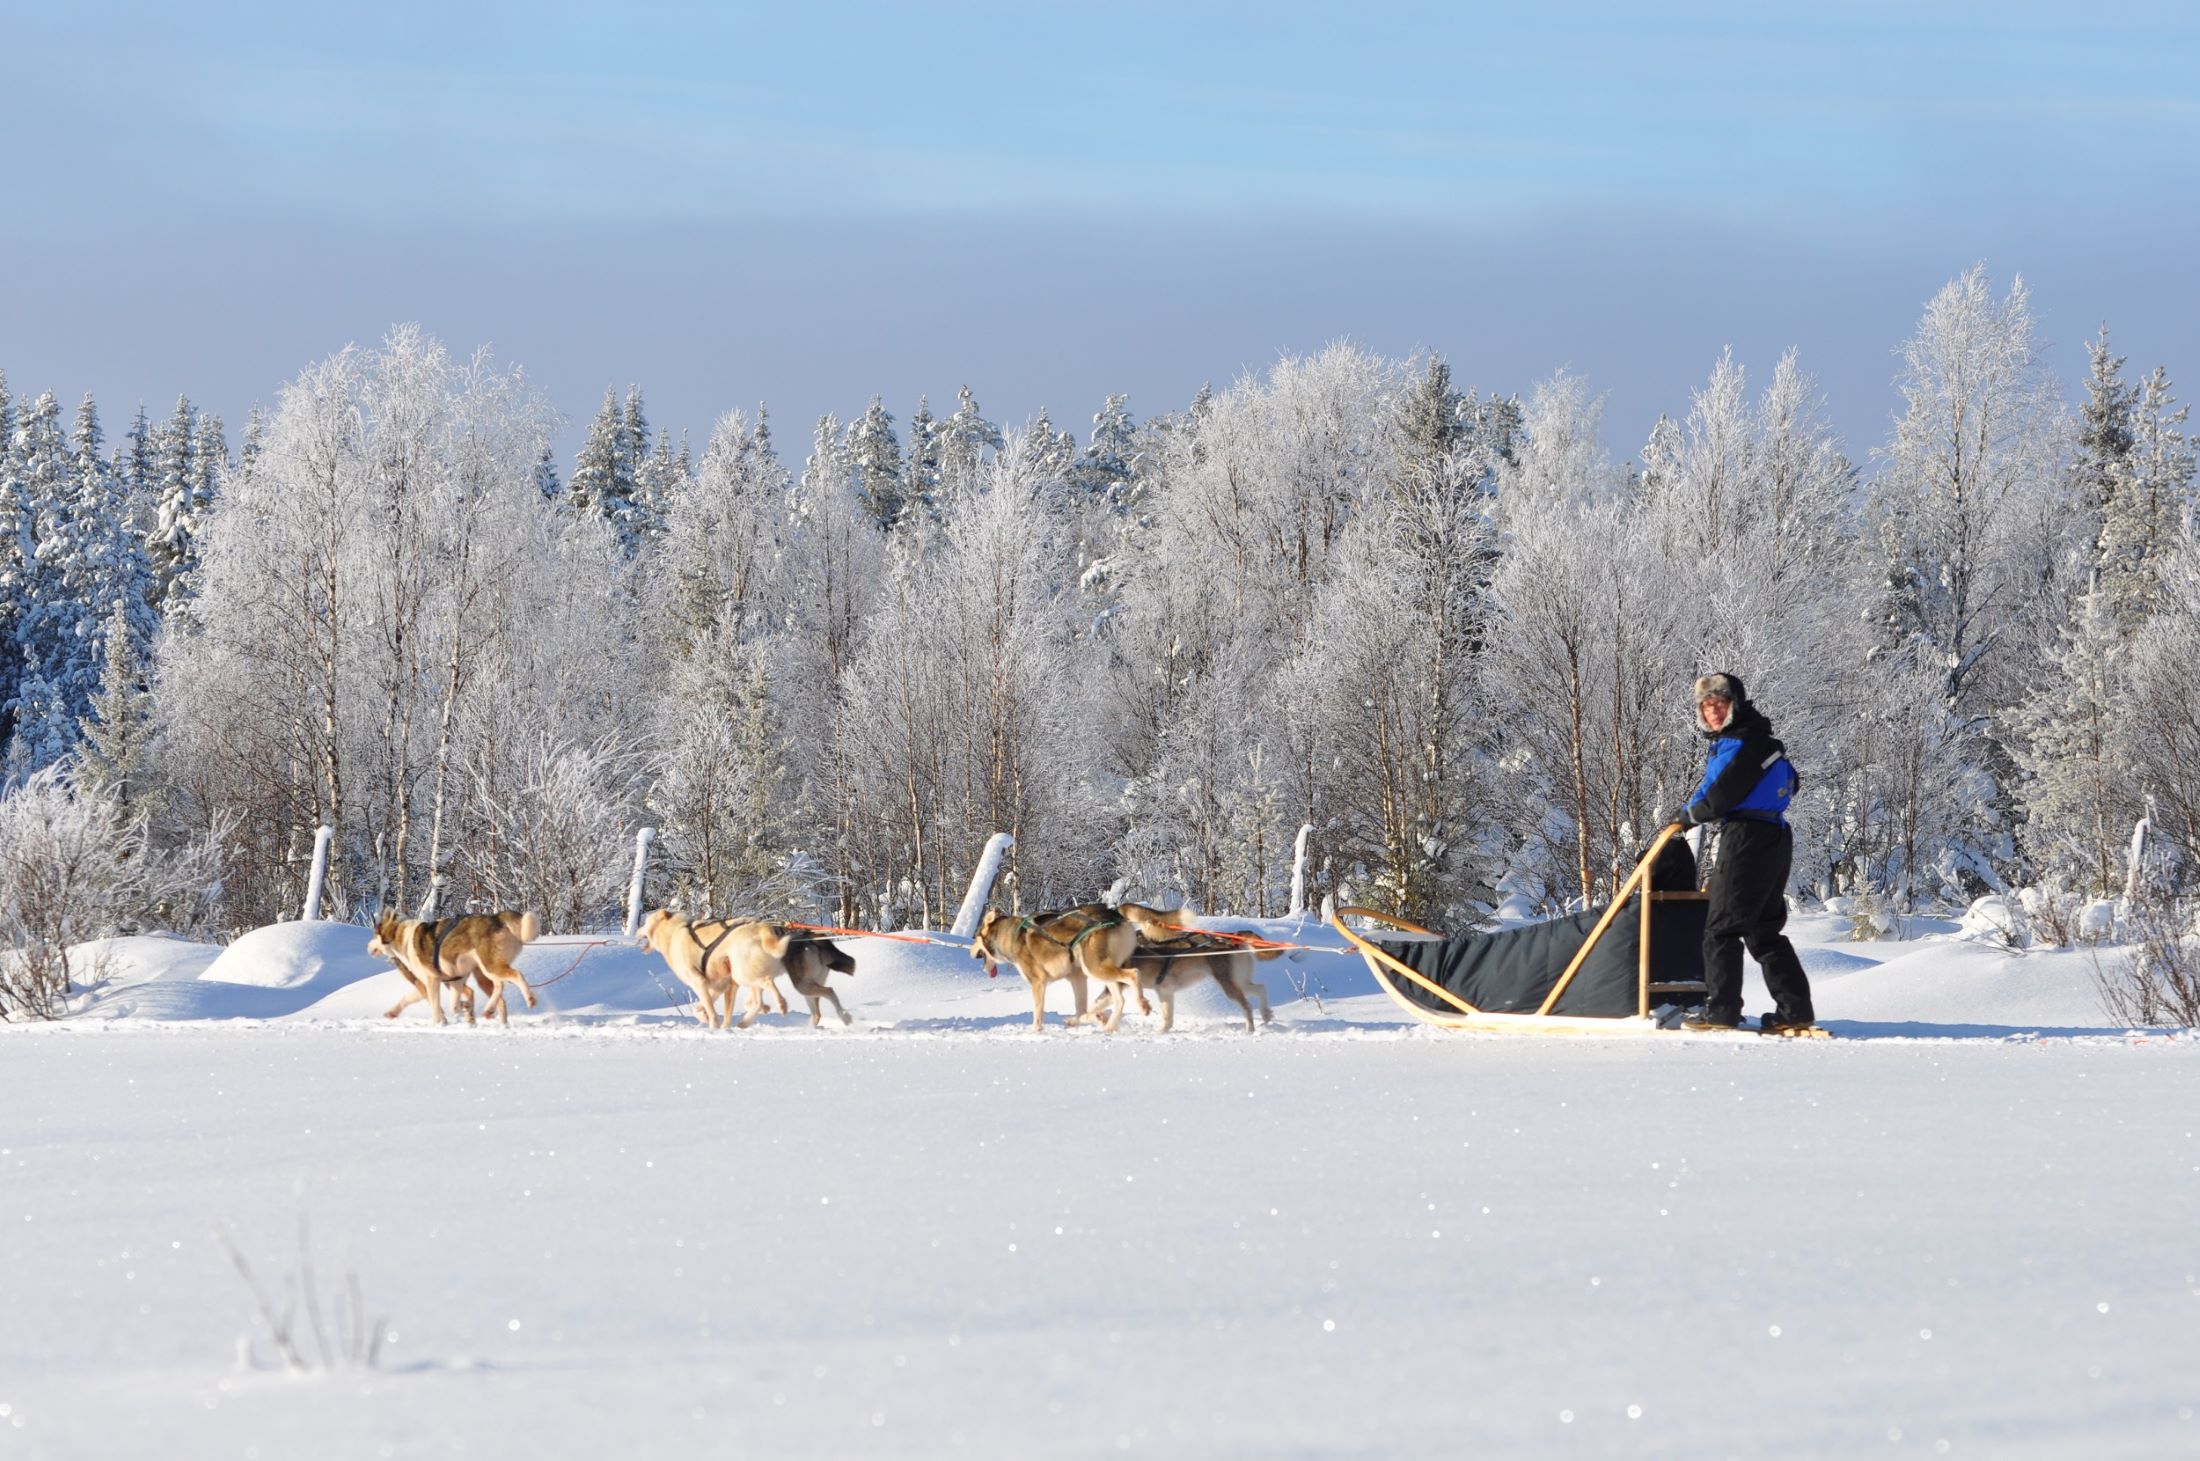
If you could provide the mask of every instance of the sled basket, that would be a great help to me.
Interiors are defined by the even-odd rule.
[[[1699,1003],[1704,992],[1702,950],[1709,895],[1695,891],[1654,891],[1648,872],[1676,830],[1668,826],[1661,833],[1607,908],[1498,932],[1442,936],[1390,915],[1363,908],[1340,908],[1330,922],[1362,955],[1384,991],[1418,1019],[1447,1028],[1502,1031],[1616,1034],[1658,1029],[1654,1008]],[[1367,935],[1345,925],[1348,914],[1384,926]]]

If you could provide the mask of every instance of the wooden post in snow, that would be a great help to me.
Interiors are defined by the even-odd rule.
[[[629,886],[624,934],[630,938],[636,935],[641,918],[649,851],[655,835],[655,828],[644,826],[637,831],[635,859]]]
[[[1015,845],[1013,835],[1005,833],[995,833],[989,840],[974,871],[964,899],[950,931],[955,935],[967,938],[976,934],[1006,851]]]
[[[323,824],[317,830],[315,846],[309,877],[309,884],[301,917],[301,921],[319,921],[334,828]]]

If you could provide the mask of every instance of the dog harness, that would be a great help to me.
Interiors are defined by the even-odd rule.
[[[698,972],[707,975],[710,957],[732,932],[752,921],[745,919],[722,920],[722,927],[716,936],[706,941],[697,927],[693,919],[685,921],[686,932],[703,948],[698,963]]]
[[[1072,952],[1091,934],[1122,925],[1123,920],[1119,918],[1094,922],[1076,934],[1066,943],[1038,926],[1036,919],[1064,916],[1059,914],[1041,914],[1022,917],[1019,922],[1020,929]]]
[[[466,915],[455,918],[439,920],[432,924],[423,926],[423,933],[432,941],[433,955],[430,968],[435,977],[445,982],[451,982],[462,977],[444,974],[444,949],[449,937],[454,934]]]

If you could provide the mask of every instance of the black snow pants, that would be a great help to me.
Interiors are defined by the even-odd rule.
[[[1744,946],[1759,965],[1780,1020],[1809,1024],[1815,1020],[1808,980],[1793,946],[1782,932],[1788,915],[1785,894],[1793,856],[1792,831],[1781,825],[1738,817],[1728,820],[1720,831],[1717,858],[1708,883],[1709,899],[1704,948],[1707,1013],[1716,1018],[1737,1018],[1741,1015]]]

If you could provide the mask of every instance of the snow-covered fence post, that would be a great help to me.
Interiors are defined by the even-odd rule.
[[[301,921],[320,921],[321,908],[334,829],[326,824],[318,828],[310,871],[308,888],[301,916]]]
[[[2146,801],[2146,813],[2134,826],[2129,849],[2127,875],[2123,896],[2124,911],[2128,917],[2143,892],[2143,870],[2150,838],[2153,801],[2151,795]]]
[[[637,830],[635,859],[628,892],[624,936],[632,938],[636,933],[641,919],[648,859],[655,832],[655,828],[646,826]]]
[[[965,896],[951,929],[954,935],[967,938],[975,936],[1005,854],[1014,844],[1013,835],[1005,833],[996,833],[991,836],[974,871]]]
[[[1309,838],[1313,830],[1312,824],[1302,824],[1295,839],[1291,888],[1288,916],[1301,919],[1306,911],[1305,893],[1306,889],[1305,877]]]

